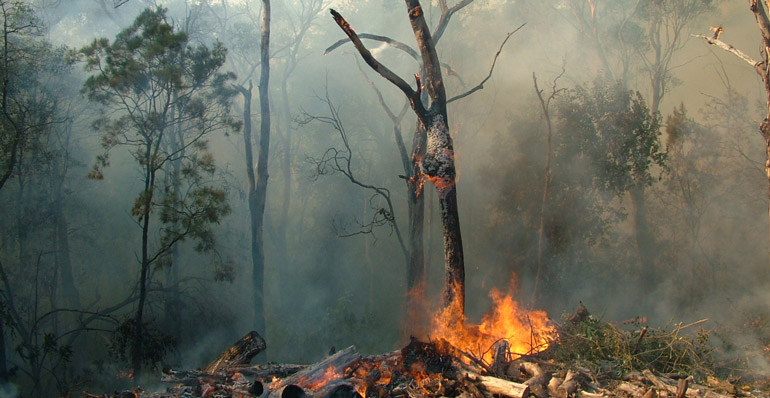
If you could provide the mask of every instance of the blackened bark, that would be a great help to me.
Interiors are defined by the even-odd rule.
[[[409,224],[409,234],[408,251],[409,257],[407,273],[407,284],[410,295],[417,305],[422,299],[422,289],[425,278],[424,243],[424,212],[425,204],[423,192],[423,181],[420,163],[425,156],[426,144],[427,139],[425,129],[418,125],[413,137],[412,154],[407,165],[407,185]]]
[[[444,247],[445,269],[444,303],[446,307],[452,307],[464,314],[464,298],[465,294],[464,273],[464,259],[457,201],[456,176],[452,138],[451,139],[445,117],[439,113],[434,113],[427,119],[431,121],[427,129],[427,144],[425,157],[422,164],[422,172],[428,180],[432,182],[438,193],[440,215]]]

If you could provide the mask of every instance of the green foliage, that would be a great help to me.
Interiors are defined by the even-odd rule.
[[[594,185],[620,196],[635,186],[644,187],[652,185],[655,173],[661,173],[665,170],[666,154],[660,147],[660,123],[657,115],[652,115],[641,94],[628,91],[620,82],[609,84],[602,80],[596,80],[592,87],[578,87],[570,92],[570,95],[558,102],[560,130],[565,132],[565,140],[575,154],[586,157],[590,166]]]
[[[98,156],[89,177],[99,179],[104,177],[103,169],[110,164],[109,153],[115,147],[126,146],[142,171],[144,187],[135,200],[131,212],[141,223],[146,216],[157,213],[159,220],[164,226],[161,231],[161,253],[188,237],[196,240],[198,250],[205,251],[213,249],[214,236],[210,225],[218,223],[230,210],[224,190],[211,184],[216,169],[213,157],[207,150],[206,136],[212,133],[236,131],[240,125],[230,114],[231,101],[235,93],[229,86],[235,75],[219,72],[226,59],[227,51],[219,41],[212,48],[202,45],[193,45],[185,32],[177,32],[167,20],[165,8],[145,9],[128,28],[118,34],[112,43],[106,39],[97,39],[77,52],[76,57],[85,62],[86,71],[93,72],[82,88],[90,100],[102,104],[106,111],[92,125],[103,134],[101,144],[105,152]],[[166,168],[167,178],[162,181],[155,174]]]
[[[151,366],[158,364],[176,347],[176,341],[171,337],[164,334],[161,330],[154,328],[149,323],[144,323],[142,327],[142,331],[141,335],[144,354],[143,359],[144,364]],[[110,339],[109,350],[112,356],[124,362],[129,363],[130,355],[136,336],[135,320],[131,318],[121,323],[112,334]]]
[[[714,349],[709,342],[711,331],[701,329],[692,333],[688,333],[695,324],[685,325],[678,323],[659,329],[643,326],[644,320],[639,318],[627,322],[622,326],[603,321],[592,316],[588,315],[577,319],[567,319],[563,327],[559,329],[559,340],[548,351],[548,355],[558,362],[590,367],[598,373],[608,373],[617,378],[632,371],[654,370],[663,373],[677,373],[696,376],[701,379],[714,374],[715,364],[713,356]]]

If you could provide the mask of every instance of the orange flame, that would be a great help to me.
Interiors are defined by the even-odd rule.
[[[464,317],[458,305],[452,305],[438,311],[433,320],[431,333],[433,338],[441,338],[458,348],[483,360],[487,363],[491,363],[494,355],[493,347],[498,341],[506,340],[509,345],[509,353],[513,359],[532,353],[543,351],[557,336],[556,331],[545,312],[538,310],[527,310],[520,307],[513,297],[514,285],[509,292],[505,294],[499,290],[493,288],[490,294],[494,304],[493,309],[483,317],[479,324],[469,324],[462,321]]]
[[[342,377],[342,376],[333,365],[329,365],[322,376],[313,382],[308,384],[307,387],[314,390],[319,388],[325,385],[330,382],[334,381]],[[300,384],[300,382],[297,383]]]

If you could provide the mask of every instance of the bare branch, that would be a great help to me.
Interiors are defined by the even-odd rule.
[[[453,14],[468,5],[474,1],[472,0],[463,0],[458,3],[454,6],[450,8],[447,5],[446,0],[440,1],[440,5],[442,12],[439,22],[433,35],[434,43],[438,43],[450,21]]]
[[[370,34],[366,33],[362,33],[357,35],[361,39],[366,39],[383,42],[406,53],[416,60],[420,61],[420,56],[417,51],[416,51],[408,45],[404,43],[385,36]],[[324,56],[351,40],[349,39],[342,39],[329,46],[324,52]]]
[[[367,64],[384,78],[394,84],[406,95],[414,110],[421,109],[423,114],[425,113],[418,94],[406,81],[375,59],[371,53],[363,44],[354,30],[342,16],[333,9],[329,10],[338,25],[346,34],[352,42]]]
[[[704,39],[708,44],[715,45],[722,49],[731,53],[752,66],[758,73],[763,74],[762,67],[762,63],[755,60],[740,50],[736,48],[731,45],[713,37],[698,34],[693,36]]]
[[[493,59],[491,67],[487,76],[476,86],[466,92],[453,97],[446,101],[450,103],[456,100],[466,97],[483,88],[485,83],[491,78],[493,72],[498,58],[503,48],[511,36],[514,34],[526,25],[526,22],[517,28],[513,31],[507,34],[507,35],[501,44]]]

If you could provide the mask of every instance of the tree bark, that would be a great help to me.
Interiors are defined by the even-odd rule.
[[[254,292],[254,318],[255,330],[264,336],[266,327],[264,308],[264,276],[265,264],[264,241],[264,212],[265,208],[268,178],[268,159],[271,127],[269,95],[268,93],[270,69],[269,63],[270,59],[270,23],[271,15],[270,0],[262,0],[262,20],[260,54],[261,62],[261,68],[260,79],[258,88],[260,104],[260,139],[258,148],[257,169],[257,177],[253,200],[252,225],[253,235],[256,239],[252,248],[253,272],[252,276]]]

